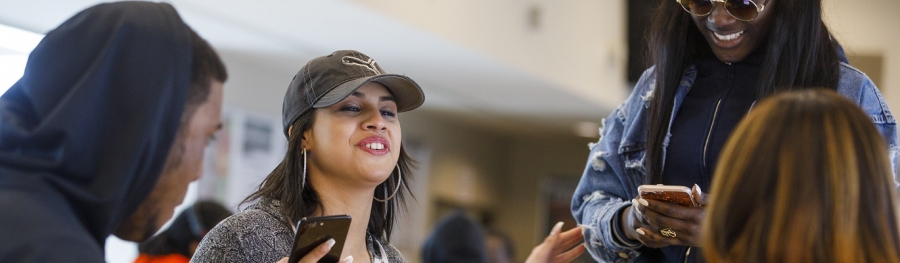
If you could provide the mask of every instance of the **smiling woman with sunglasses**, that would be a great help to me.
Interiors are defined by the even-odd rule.
[[[708,16],[718,6],[717,3],[722,3],[727,13],[737,20],[746,21],[751,21],[757,17],[757,15],[765,9],[765,0],[759,4],[751,0],[677,0],[686,11],[697,17]]]
[[[593,144],[583,176],[573,197],[572,212],[579,224],[584,225],[585,244],[594,258],[606,262],[700,262],[700,224],[704,217],[706,199],[700,189],[709,189],[722,146],[736,125],[757,101],[781,91],[822,87],[834,90],[858,104],[876,125],[886,140],[895,168],[897,144],[896,123],[877,88],[863,73],[842,62],[838,45],[822,21],[822,0],[663,0],[658,8],[648,35],[648,56],[653,66],[642,75],[629,98],[605,119],[599,143]],[[637,188],[644,184],[661,184],[693,187],[698,207],[685,207],[639,198]]]

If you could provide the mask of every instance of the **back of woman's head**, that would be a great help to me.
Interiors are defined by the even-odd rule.
[[[739,125],[725,146],[713,182],[710,205],[703,227],[706,257],[711,262],[900,262],[900,243],[898,239],[894,182],[885,142],[868,117],[852,102],[829,90],[817,89],[779,94],[757,105]]]

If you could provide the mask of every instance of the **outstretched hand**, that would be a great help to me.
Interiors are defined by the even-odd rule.
[[[560,232],[564,222],[558,222],[551,231],[550,235],[545,238],[544,242],[534,248],[525,263],[565,263],[573,260],[585,252],[585,246],[580,244],[583,240],[582,227],[577,227],[562,233]],[[577,244],[579,245],[573,248]]]

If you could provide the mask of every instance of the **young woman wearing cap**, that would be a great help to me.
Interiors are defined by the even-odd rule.
[[[584,233],[589,252],[598,260],[621,262],[693,262],[701,254],[696,247],[701,244],[698,230],[704,214],[705,199],[699,197],[700,207],[682,207],[638,198],[637,187],[643,184],[658,184],[694,186],[697,193],[709,188],[721,148],[730,133],[756,101],[783,90],[823,87],[834,90],[859,104],[884,135],[895,165],[897,145],[896,123],[877,88],[863,73],[840,61],[837,44],[821,20],[821,0],[667,0],[660,3],[649,34],[649,50],[653,66],[642,75],[629,98],[605,119],[600,141],[593,145],[583,176],[573,197],[572,210],[577,222],[586,226]]]
[[[225,220],[208,233],[194,255],[192,262],[286,262],[292,246],[295,224],[303,217],[347,214],[353,219],[342,252],[342,262],[405,262],[402,256],[389,242],[396,216],[408,191],[407,181],[411,161],[401,144],[401,130],[398,113],[415,109],[423,103],[424,97],[420,87],[408,77],[385,73],[373,59],[357,51],[343,50],[310,61],[295,75],[284,98],[283,111],[284,132],[288,139],[288,151],[280,164],[244,202],[250,204],[246,209]],[[557,226],[544,243],[536,248],[530,262],[568,262],[583,252],[583,248],[568,249],[581,241],[580,227],[561,234]],[[316,262],[330,250],[334,242],[325,242],[299,262]]]
[[[282,162],[266,177],[257,190],[244,201],[250,205],[244,210],[225,220],[212,230],[201,243],[192,261],[197,262],[276,262],[290,255],[296,223],[303,217],[345,214],[350,215],[352,219],[342,254],[342,262],[403,262],[403,257],[388,243],[397,212],[408,192],[406,181],[409,174],[410,159],[401,144],[401,129],[397,113],[414,109],[423,103],[424,95],[416,82],[404,76],[387,74],[368,56],[356,51],[337,51],[330,55],[312,59],[295,75],[284,98],[283,111],[284,132],[288,139],[288,150]],[[301,262],[314,262],[318,260],[317,253],[329,250],[332,242],[328,242]]]

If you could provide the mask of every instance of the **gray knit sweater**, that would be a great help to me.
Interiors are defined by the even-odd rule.
[[[258,203],[248,207],[243,211],[229,217],[217,225],[204,237],[190,262],[213,262],[217,263],[242,262],[274,263],[283,258],[289,256],[293,241],[293,232],[291,224],[277,211],[277,203],[271,204]],[[405,263],[404,259],[394,247],[368,234],[366,242],[373,263],[380,263],[382,258],[386,258],[389,263]],[[382,257],[379,247],[383,249],[386,255]]]

